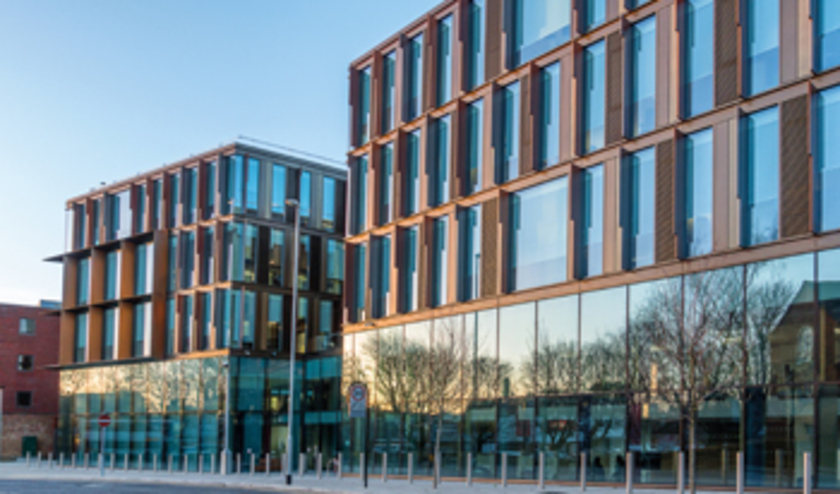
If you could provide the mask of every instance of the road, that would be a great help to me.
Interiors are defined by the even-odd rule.
[[[230,487],[195,486],[168,484],[132,484],[119,482],[63,481],[17,480],[0,480],[0,494],[53,494],[57,493],[66,494],[96,493],[111,494],[214,494],[277,492],[276,490],[258,489],[246,489]],[[284,491],[298,494],[302,494],[310,491]]]

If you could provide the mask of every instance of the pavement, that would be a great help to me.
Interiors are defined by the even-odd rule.
[[[328,493],[345,494],[356,493],[389,494],[397,492],[401,494],[531,494],[535,493],[552,494],[569,494],[582,492],[579,485],[547,485],[545,490],[539,490],[536,484],[511,484],[505,487],[498,483],[475,482],[470,487],[463,481],[444,481],[436,491],[429,479],[418,479],[411,483],[404,479],[390,479],[384,483],[381,477],[370,477],[367,490],[359,477],[347,477],[339,479],[332,475],[317,479],[313,472],[302,477],[294,476],[292,486],[284,486],[284,478],[281,472],[227,475],[172,472],[107,470],[102,478],[97,468],[49,468],[45,460],[39,468],[33,460],[30,466],[21,461],[0,463],[0,494],[11,493],[81,492],[102,491],[110,494],[121,493],[142,494],[160,491],[163,486],[165,492],[214,494],[224,492],[249,492]],[[596,494],[617,494],[625,492],[625,486],[605,487],[588,486],[586,492]],[[635,489],[633,494],[659,494],[674,492],[673,489]],[[698,491],[698,494],[713,494],[709,491]]]

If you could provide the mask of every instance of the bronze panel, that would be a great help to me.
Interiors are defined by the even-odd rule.
[[[497,244],[498,222],[499,215],[498,206],[499,201],[497,197],[487,201],[482,204],[481,220],[482,225],[481,228],[482,235],[481,242],[481,297],[497,295],[497,282],[499,274],[497,271],[497,266],[498,248]]]
[[[606,146],[621,141],[623,134],[623,72],[622,33],[614,32],[607,36],[606,43],[606,107],[605,140]]]
[[[715,0],[715,37],[714,41],[715,73],[715,106],[721,106],[737,100],[739,95],[738,84],[738,48],[736,14],[736,0]]]
[[[676,243],[674,221],[674,146],[673,139],[657,144],[656,153],[656,175],[655,184],[656,194],[655,253],[656,263],[676,259]]]
[[[808,97],[803,95],[784,102],[781,107],[781,131],[782,135],[780,172],[781,186],[780,222],[781,236],[786,237],[807,234],[810,230],[810,207],[811,191],[808,149]]]
[[[485,41],[485,76],[486,80],[491,80],[501,74],[503,69],[502,22],[502,17],[504,0],[487,0],[486,4]]]

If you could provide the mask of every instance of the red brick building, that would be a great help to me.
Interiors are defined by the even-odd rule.
[[[45,452],[53,451],[55,425],[58,409],[58,395],[59,373],[47,367],[58,363],[59,337],[59,319],[49,308],[6,304],[0,304],[0,386],[2,390],[2,428],[0,432],[0,457],[13,457],[24,454],[24,445]]]

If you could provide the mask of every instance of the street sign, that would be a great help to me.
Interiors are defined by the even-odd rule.
[[[108,426],[111,425],[111,419],[109,415],[110,414],[104,413],[98,417],[98,425],[103,428]]]
[[[365,418],[367,411],[367,399],[368,395],[366,385],[361,383],[352,383],[349,389],[349,418]]]

